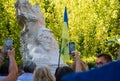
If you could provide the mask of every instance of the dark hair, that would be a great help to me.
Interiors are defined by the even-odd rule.
[[[105,58],[107,62],[111,62],[112,61],[112,57],[108,54],[102,53],[98,55],[97,58],[102,57],[104,57]]]
[[[64,75],[68,74],[72,72],[74,72],[71,68],[67,66],[62,66],[64,67],[58,67],[55,72],[55,75],[56,81],[60,81]]]
[[[9,59],[6,59],[0,67],[0,76],[7,76],[9,73]]]
[[[36,67],[36,64],[32,61],[26,61],[23,68],[24,70],[24,72],[29,73],[33,73]]]

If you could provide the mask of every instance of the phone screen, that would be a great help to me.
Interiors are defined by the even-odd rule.
[[[75,51],[75,42],[69,42],[69,54],[72,54],[72,51]]]
[[[9,49],[11,50],[13,46],[13,42],[12,38],[6,38],[5,41],[5,45],[4,52],[7,53]]]

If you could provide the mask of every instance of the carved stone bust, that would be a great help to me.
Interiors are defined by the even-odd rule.
[[[58,64],[59,52],[59,48],[57,43],[52,32],[48,29],[46,28],[45,24],[45,20],[42,12],[41,12],[39,7],[37,3],[35,6],[33,6],[27,1],[29,0],[17,0],[17,2],[15,4],[16,10],[16,14],[19,25],[23,28],[21,32],[20,42],[21,44],[21,53],[23,62],[25,62],[31,60],[35,62],[37,66],[40,66],[45,64],[46,65],[51,66],[49,67],[53,69],[51,70],[55,70]],[[63,64],[62,59],[60,63]]]

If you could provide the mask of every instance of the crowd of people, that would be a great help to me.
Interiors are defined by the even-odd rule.
[[[118,79],[120,79],[119,77],[117,77],[116,76],[117,76],[120,71],[118,68],[120,68],[120,64],[119,60],[114,62],[112,60],[111,56],[108,54],[102,53],[97,56],[96,62],[96,66],[94,68],[90,69],[89,68],[87,64],[88,63],[86,63],[80,59],[79,53],[77,51],[73,51],[74,57],[74,62],[70,65],[72,66],[61,66],[57,68],[56,69],[55,74],[52,74],[48,66],[44,66],[36,67],[36,64],[32,61],[27,61],[23,66],[17,65],[15,58],[15,49],[13,48],[10,50],[8,50],[7,55],[4,51],[4,46],[3,46],[1,51],[0,58],[0,81],[113,81],[119,81]],[[113,76],[114,76],[117,78],[115,80],[112,80],[114,79],[110,77]],[[100,79],[103,77],[100,75],[108,76],[103,78],[105,79]],[[112,72],[115,74],[110,74]],[[107,79],[110,78],[112,79],[111,80]]]

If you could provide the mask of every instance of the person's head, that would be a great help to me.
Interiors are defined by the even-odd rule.
[[[3,76],[7,76],[9,73],[9,59],[7,59],[3,62],[4,63],[0,65],[0,75]]]
[[[102,66],[110,62],[112,62],[112,58],[111,57],[109,54],[105,54],[104,53],[100,54],[97,56],[96,65],[98,67]]]
[[[32,61],[26,61],[23,67],[25,73],[33,73],[36,67],[36,64]]]
[[[34,79],[34,81],[55,81],[55,79],[50,70],[49,67],[45,66],[42,66],[40,67],[35,70]]]
[[[67,66],[62,66],[64,67],[58,67],[55,72],[55,75],[56,81],[60,81],[64,75],[65,76],[67,74],[72,73],[70,72],[74,72],[71,68]]]

